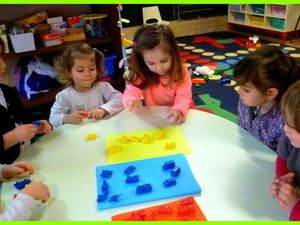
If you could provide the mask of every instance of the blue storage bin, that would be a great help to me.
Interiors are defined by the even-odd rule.
[[[114,73],[114,62],[117,57],[116,55],[112,55],[110,56],[105,56],[104,63],[104,69],[106,76],[111,77],[113,77]]]

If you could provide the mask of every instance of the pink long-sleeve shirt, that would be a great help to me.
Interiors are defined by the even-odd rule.
[[[145,105],[150,106],[170,106],[172,109],[180,111],[185,118],[189,108],[192,101],[192,87],[191,76],[187,68],[183,66],[184,79],[184,83],[176,83],[171,86],[173,87],[166,87],[165,84],[167,84],[169,80],[169,76],[162,76],[159,84],[154,86],[148,87],[144,89],[140,89],[132,84],[127,84],[122,100],[125,107],[128,100],[140,99],[144,99]]]

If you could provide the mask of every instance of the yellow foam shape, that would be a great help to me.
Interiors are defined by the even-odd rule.
[[[93,140],[97,138],[97,134],[95,133],[90,133],[86,135],[86,140],[89,140],[87,141],[92,140]]]
[[[176,149],[176,142],[167,142],[165,145],[165,149],[168,150],[172,150]]]
[[[166,156],[172,154],[181,154],[179,153],[187,154],[191,151],[186,139],[179,126],[170,126],[157,129],[145,130],[114,134],[106,136],[106,144],[108,150],[111,146],[119,146],[121,150],[120,151],[106,150],[107,156],[107,161],[109,164],[132,161],[150,158]],[[176,143],[175,144],[175,148],[171,151],[166,151],[165,147],[166,143]],[[133,137],[138,140],[134,142],[130,141],[125,143],[124,140],[129,140]],[[174,147],[174,145],[170,144],[171,148]],[[112,151],[114,154],[107,154]]]
[[[118,145],[115,145],[111,146],[106,149],[106,154],[109,155],[114,154],[121,151],[122,150],[120,146]]]

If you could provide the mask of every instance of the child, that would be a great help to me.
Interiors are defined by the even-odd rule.
[[[50,193],[47,186],[40,182],[32,182],[24,187],[21,191],[14,199],[7,208],[4,213],[0,214],[0,221],[7,220],[29,220],[32,214],[32,210],[37,206],[38,202],[35,200],[39,200],[45,202],[49,199]],[[29,174],[33,174],[34,170],[33,166],[26,162],[16,162],[9,165],[0,165],[0,179],[5,178],[11,178],[19,175],[28,170]]]
[[[38,122],[38,126],[30,123],[29,115],[27,116],[17,93],[13,89],[8,86],[4,84],[0,84],[0,123],[1,125],[0,130],[1,134],[0,143],[0,163],[11,163],[19,156],[21,148],[25,147],[35,135],[39,133],[50,132],[51,126],[46,120],[42,120]],[[4,48],[4,43],[0,37],[0,79],[4,77],[6,65],[3,60]]]
[[[134,45],[132,50],[131,63],[131,73],[127,78],[128,83],[122,99],[125,108],[131,111],[137,111],[142,105],[142,98],[147,106],[171,106],[171,110],[166,117],[173,124],[178,124],[182,123],[187,115],[188,109],[192,101],[191,81],[190,74],[187,69],[182,65],[177,46],[177,43],[173,33],[168,26],[154,24],[156,25],[147,25],[140,28],[136,33],[134,37]]]
[[[60,57],[55,60],[55,68],[57,71],[58,80],[63,84],[68,85],[69,86],[57,94],[55,103],[51,109],[50,121],[55,128],[67,123],[76,124],[80,123],[83,119],[88,118],[100,119],[108,114],[113,115],[122,110],[123,109],[122,100],[122,94],[116,90],[107,82],[99,82],[97,77],[103,73],[103,54],[97,50],[92,48],[88,44],[82,43],[76,43],[67,47]]]
[[[294,82],[300,78],[300,65],[295,59],[285,56],[279,48],[274,46],[265,46],[250,54],[236,64],[234,71],[234,76],[240,86],[238,93],[240,97],[238,105],[238,117],[237,124],[246,130],[273,150],[276,151],[278,140],[282,132],[283,123],[279,103],[282,96],[288,87]]]
[[[272,193],[278,202],[280,207],[288,212],[290,220],[300,220],[300,199],[296,189],[300,187],[300,113],[300,81],[298,81],[289,88],[282,99],[281,106],[285,123],[283,128],[284,132],[279,140],[278,149],[278,155],[276,161],[276,176],[273,180],[272,187]]]

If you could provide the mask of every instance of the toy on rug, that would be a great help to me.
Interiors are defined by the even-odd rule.
[[[193,197],[188,197],[179,200],[155,206],[134,211],[120,214],[116,215],[112,217],[112,221],[205,221],[207,220],[205,216],[202,211]]]
[[[261,47],[261,43],[259,41],[259,37],[256,35],[252,36],[252,37],[250,36],[248,41],[247,39],[246,46],[248,48],[259,48]]]
[[[211,76],[213,75],[215,71],[210,69],[209,67],[205,66],[197,66],[194,71],[193,74],[194,72],[194,74],[199,76],[200,75],[206,75]]]

